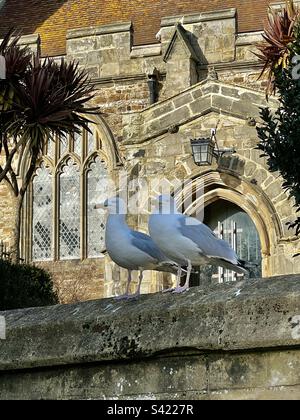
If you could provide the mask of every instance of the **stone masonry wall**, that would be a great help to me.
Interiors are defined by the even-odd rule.
[[[266,164],[255,148],[257,140],[255,126],[250,124],[259,122],[258,107],[266,104],[264,96],[265,80],[258,78],[261,68],[253,52],[255,43],[261,39],[260,25],[245,25],[252,19],[253,5],[241,8],[246,15],[241,15],[240,2],[232,1],[212,10],[204,5],[190,7],[190,2],[177,2],[170,15],[163,13],[160,22],[160,42],[144,45],[134,45],[134,22],[127,20],[125,15],[118,19],[114,13],[98,21],[93,10],[93,24],[85,24],[85,7],[79,25],[59,27],[63,7],[52,10],[53,14],[40,27],[42,37],[31,35],[22,38],[22,42],[28,44],[34,50],[50,50],[55,54],[63,54],[60,31],[66,32],[66,58],[79,61],[80,66],[88,70],[95,86],[94,104],[99,105],[101,114],[113,135],[121,160],[114,170],[114,175],[117,179],[119,169],[127,169],[129,174],[138,173],[149,181],[157,176],[176,177],[200,177],[210,170],[216,186],[231,191],[232,196],[226,197],[236,203],[237,195],[243,195],[244,201],[240,203],[260,227],[263,243],[263,276],[300,272],[299,262],[292,257],[300,243],[286,228],[285,222],[294,218],[293,202],[288,200],[281,188],[281,181],[268,172]],[[107,296],[123,293],[126,274],[107,259],[93,260],[43,263],[60,285],[62,302]],[[200,169],[193,163],[189,139],[198,136],[207,136],[218,123],[218,140],[220,147],[237,147],[236,158],[222,160],[222,168],[213,167]],[[9,244],[12,240],[14,215],[12,201],[4,184],[0,188],[0,238]],[[172,280],[155,273],[147,273],[142,292],[158,291]],[[147,76],[157,74],[158,90],[158,102],[151,106]],[[147,218],[141,215],[131,224],[147,232]],[[175,27],[181,20],[184,36],[172,43]],[[53,34],[54,17],[59,15],[56,26],[57,34]],[[79,5],[69,8],[68,20]],[[119,10],[115,2],[109,2],[115,13]],[[270,106],[275,107],[277,102],[270,100]],[[260,8],[267,6],[260,2]],[[136,4],[138,11],[142,4]],[[58,45],[52,40],[59,39]]]
[[[119,302],[110,299],[44,308],[27,309],[0,313],[6,320],[6,339],[0,342],[0,399],[111,399],[118,400],[153,399],[247,400],[279,399],[300,400],[300,276],[285,276],[271,279],[260,279],[211,287],[207,289],[195,288],[181,295],[158,294],[143,296],[137,300]]]
[[[0,241],[4,240],[7,247],[11,247],[13,244],[13,232],[15,224],[15,215],[13,203],[13,194],[5,182],[0,183]]]
[[[134,81],[116,81],[111,83],[98,86],[93,102],[99,107],[102,115],[105,119],[113,134],[117,142],[122,141],[122,132],[123,128],[121,115],[125,113],[136,112],[146,108],[149,104],[149,91],[146,80]]]
[[[151,189],[155,179],[166,179],[171,181],[177,178],[193,179],[198,178],[208,185],[208,192],[204,191],[203,199],[205,203],[212,199],[212,185],[217,191],[217,196],[235,203],[246,211],[255,223],[260,237],[263,256],[263,276],[298,273],[300,269],[299,259],[293,257],[299,247],[299,241],[287,227],[286,223],[296,217],[292,202],[282,188],[282,180],[278,175],[268,172],[266,161],[255,148],[257,143],[256,125],[259,121],[259,107],[266,104],[264,94],[237,86],[233,86],[217,81],[205,81],[196,85],[175,96],[137,113],[123,116],[124,138],[121,150],[126,156],[126,168],[129,173],[139,164],[139,177],[150,187],[149,195],[158,194]],[[219,147],[233,147],[237,153],[231,157],[224,157],[219,163],[206,167],[198,167],[194,162],[190,152],[190,138],[209,137],[211,128],[218,126],[217,136]],[[147,229],[147,217],[141,217],[139,226],[142,230]],[[270,99],[269,106],[276,107],[276,100]],[[143,157],[135,155],[137,149],[142,153]]]
[[[79,261],[81,260],[58,261],[37,263],[38,266],[45,269],[50,272],[54,283],[54,286],[57,291],[60,303],[77,302],[87,300],[98,299],[106,295],[104,288],[104,258],[100,259],[88,260]]]

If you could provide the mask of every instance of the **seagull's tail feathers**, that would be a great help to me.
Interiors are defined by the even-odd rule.
[[[247,265],[247,264],[245,261],[241,260],[237,260],[237,264],[233,264],[233,263],[221,258],[215,260],[216,264],[220,266],[233,271],[239,274],[248,274]]]

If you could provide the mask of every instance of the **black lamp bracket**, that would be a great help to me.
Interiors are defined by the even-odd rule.
[[[233,148],[219,148],[216,135],[216,128],[212,128],[214,129],[211,129],[211,138],[214,142],[215,144],[215,148],[213,153],[217,160],[224,156],[226,154],[232,154],[236,153],[236,150]]]

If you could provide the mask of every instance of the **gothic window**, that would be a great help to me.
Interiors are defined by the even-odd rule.
[[[53,258],[52,251],[53,225],[52,224],[53,208],[52,185],[52,175],[49,169],[42,163],[41,165],[37,170],[34,178],[32,187],[33,205],[33,220],[32,225],[33,241],[32,252],[33,260],[48,260]]]
[[[33,221],[29,223],[24,223],[23,253],[26,259],[37,261],[92,258],[99,257],[104,250],[104,237],[106,218],[104,211],[94,210],[94,205],[105,200],[109,194],[108,184],[109,180],[106,156],[102,149],[102,144],[96,129],[93,128],[93,133],[76,134],[73,138],[61,139],[56,141],[48,140],[46,149],[27,195],[24,216]],[[27,234],[30,239],[26,240]]]
[[[69,159],[63,168],[59,180],[59,253],[60,259],[80,258],[80,177],[78,165],[70,159]]]

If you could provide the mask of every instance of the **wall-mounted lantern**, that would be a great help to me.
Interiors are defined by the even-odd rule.
[[[216,130],[212,128],[211,133],[211,137],[205,138],[201,138],[191,139],[192,152],[195,164],[199,166],[203,166],[212,165],[213,160],[214,156],[218,162],[221,157],[225,154],[232,154],[236,151],[232,148],[227,148],[219,149],[216,138]]]

